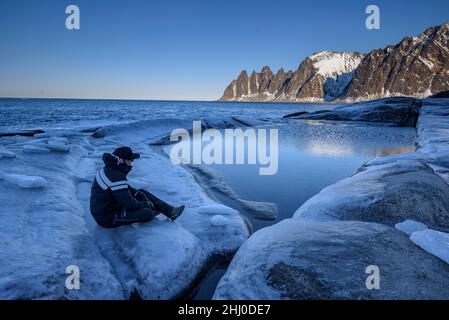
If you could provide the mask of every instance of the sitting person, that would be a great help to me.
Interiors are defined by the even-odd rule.
[[[180,216],[184,209],[184,206],[178,207],[173,207],[168,204],[149,192],[143,189],[136,190],[128,184],[126,176],[131,171],[133,161],[141,156],[137,153],[133,153],[130,147],[119,147],[112,154],[108,153],[103,154],[104,167],[98,172],[92,186],[91,190],[90,207],[91,213],[98,225],[107,228],[113,228],[123,225],[127,225],[138,222],[147,222],[153,219],[157,214],[162,213],[170,219],[174,220]]]

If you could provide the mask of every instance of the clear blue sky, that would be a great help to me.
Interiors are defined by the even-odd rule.
[[[419,34],[428,27],[449,21],[449,0],[406,1],[400,0],[390,1],[338,0],[328,1],[272,0],[182,0],[178,1],[48,0],[0,0],[0,97],[40,97],[213,100],[219,98],[227,84],[243,69],[250,71],[268,65],[275,71],[279,68],[296,69],[303,58],[314,52],[325,50],[366,52],[400,41],[404,36]],[[68,31],[65,27],[65,7],[70,4],[78,5],[81,12],[81,30]],[[381,30],[367,30],[365,26],[365,7],[370,4],[379,5],[381,12]]]

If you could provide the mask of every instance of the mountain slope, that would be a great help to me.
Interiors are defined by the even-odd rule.
[[[418,36],[404,38],[398,45],[391,45],[385,48],[371,51],[364,59],[356,70],[352,81],[348,88],[346,96],[346,100],[364,100],[395,96],[410,96],[421,98],[449,89],[449,23],[430,28]]]

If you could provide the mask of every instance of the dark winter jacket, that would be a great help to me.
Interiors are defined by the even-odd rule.
[[[143,204],[135,199],[136,190],[129,185],[126,176],[132,168],[125,164],[119,163],[117,159],[113,154],[105,153],[103,156],[104,167],[98,172],[92,185],[91,192],[90,206],[91,214],[95,217],[113,214],[120,212],[124,209],[128,211],[144,208]]]

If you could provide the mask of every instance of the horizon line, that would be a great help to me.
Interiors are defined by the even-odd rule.
[[[36,100],[40,99],[53,100],[109,100],[114,101],[112,100],[119,101],[166,101],[171,102],[169,101],[178,102],[229,102],[227,101],[220,101],[219,99],[213,100],[197,100],[175,99],[148,99],[126,98],[80,98],[58,97],[12,97],[0,96],[0,99],[6,99],[29,100]]]

